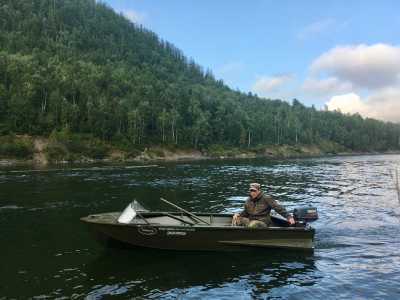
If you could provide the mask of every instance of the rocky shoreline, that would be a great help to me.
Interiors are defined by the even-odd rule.
[[[83,156],[78,159],[71,161],[63,160],[49,161],[45,154],[45,143],[41,140],[35,140],[34,145],[35,150],[32,159],[28,159],[0,158],[0,167],[26,166],[27,165],[37,167],[44,167],[51,165],[84,164],[99,163],[142,163],[192,161],[207,160],[244,159],[264,158],[273,160],[278,159],[310,158],[315,157],[323,157],[361,155],[399,154],[400,152],[396,151],[378,152],[350,152],[346,151],[340,152],[324,152],[319,146],[294,146],[286,145],[265,147],[261,152],[260,149],[254,150],[244,150],[244,149],[232,151],[231,149],[217,153],[208,153],[193,149],[188,149],[184,150],[180,149],[172,150],[160,147],[146,148],[135,157],[128,157],[126,152],[118,150],[112,150],[107,157],[100,159],[96,159]]]

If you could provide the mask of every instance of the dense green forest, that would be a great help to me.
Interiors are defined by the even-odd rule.
[[[226,147],[255,147],[265,145],[318,145],[328,141],[354,151],[379,151],[400,149],[400,124],[387,123],[371,119],[364,119],[358,115],[345,115],[339,112],[321,111],[305,106],[295,99],[290,103],[279,100],[264,99],[252,94],[232,90],[220,80],[216,80],[209,70],[205,70],[167,41],[160,40],[157,35],[141,26],[134,24],[105,5],[94,0],[0,0],[0,135],[23,134],[38,136],[49,136],[67,132],[93,138],[113,144],[139,149],[149,145],[171,145],[200,149],[205,149],[214,145],[222,145]]]

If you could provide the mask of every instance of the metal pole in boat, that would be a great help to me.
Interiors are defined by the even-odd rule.
[[[198,221],[202,222],[208,225],[212,225],[211,224],[202,219],[198,217],[192,213],[170,202],[163,198],[161,198],[159,199],[166,203],[184,212],[192,217]]]
[[[398,199],[400,203],[400,191],[399,178],[398,169],[395,169],[396,181],[396,186],[398,198]]]

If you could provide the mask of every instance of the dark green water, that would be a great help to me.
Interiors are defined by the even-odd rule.
[[[396,167],[400,167],[400,155],[387,155],[280,161],[255,160],[166,164],[145,168],[137,168],[127,165],[37,170],[15,169],[0,169],[0,299],[128,299],[132,298],[159,299],[358,299],[397,299],[400,293],[400,206],[390,172]],[[320,219],[312,225],[317,229],[314,255],[278,250],[271,250],[242,253],[194,253],[147,250],[105,249],[92,240],[84,225],[79,222],[79,217],[94,213],[122,210],[134,197],[150,209],[171,210],[157,199],[164,197],[192,211],[231,212],[240,210],[246,195],[248,182],[260,182],[289,209],[310,204],[319,208]]]

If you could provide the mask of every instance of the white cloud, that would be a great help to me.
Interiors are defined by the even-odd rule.
[[[327,19],[319,20],[310,24],[306,26],[297,34],[297,38],[301,40],[318,35],[324,32],[328,31],[333,28],[335,28],[336,23],[337,23],[334,19],[330,18]]]
[[[221,66],[216,69],[216,74],[221,77],[233,75],[235,75],[239,73],[243,70],[245,66],[244,63],[240,62],[230,62]]]
[[[293,76],[289,74],[282,74],[284,75],[279,75],[270,77],[264,76],[259,78],[254,84],[251,90],[261,96],[268,96],[269,93],[275,92],[282,86],[292,80]]]
[[[121,14],[134,23],[141,24],[143,24],[146,18],[146,14],[138,12],[134,10],[125,10],[121,11]]]
[[[329,110],[339,110],[344,113],[359,113],[363,116],[386,121],[400,122],[400,88],[387,88],[379,90],[375,93],[363,99],[358,95],[354,93],[333,96],[326,104]]]
[[[355,46],[342,46],[334,48],[318,57],[312,64],[310,68],[313,76],[326,74],[337,77],[338,80],[351,83],[359,88],[374,89],[395,85],[399,82],[400,74],[400,47],[393,46],[385,44],[375,44],[370,46],[362,44]]]
[[[353,87],[350,82],[345,82],[341,81],[334,77],[328,77],[330,78],[319,79],[311,78],[307,78],[304,82],[302,86],[302,90],[307,94],[320,96],[351,92]]]
[[[389,88],[383,89],[369,96],[366,103],[370,106],[370,116],[374,118],[396,122],[400,122],[400,87],[396,88]]]
[[[246,67],[246,65],[242,62],[236,61],[238,62],[230,62],[222,65],[216,68],[214,72],[216,78],[222,78],[226,84],[227,84],[233,88],[238,88],[234,85],[238,82],[240,82],[242,75],[243,71]]]
[[[343,46],[339,46],[324,53],[315,60],[310,67],[310,77],[305,80],[302,86],[302,91],[309,95],[318,95],[324,97],[330,97],[326,104],[329,110],[333,110],[338,109],[344,113],[358,113],[365,117],[369,117],[386,121],[400,122],[400,47],[384,44]]]
[[[360,96],[354,93],[348,93],[350,94],[345,94],[341,95],[333,96],[326,104],[329,110],[339,110],[343,113],[351,113],[349,114],[359,113],[363,115],[367,114],[368,110],[368,106],[361,100]]]

